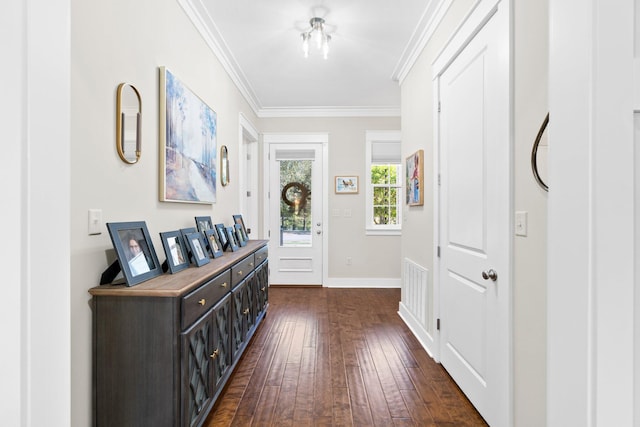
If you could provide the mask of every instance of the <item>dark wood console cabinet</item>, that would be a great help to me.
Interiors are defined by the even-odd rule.
[[[93,315],[94,408],[96,427],[130,427],[153,426],[189,427],[201,425],[210,411],[268,308],[268,262],[267,241],[252,240],[237,252],[228,252],[200,268],[193,267],[172,275],[166,274],[132,287],[107,285],[91,288]]]

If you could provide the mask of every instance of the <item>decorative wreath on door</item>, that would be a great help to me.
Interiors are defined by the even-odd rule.
[[[288,205],[292,210],[296,208],[296,201],[299,201],[297,206],[298,210],[303,210],[306,206],[307,202],[310,197],[311,193],[309,189],[302,183],[292,182],[285,185],[282,190],[281,194],[281,198],[284,203]],[[300,198],[295,198],[291,199],[290,197],[298,193]],[[290,191],[291,190],[292,195],[289,195]]]

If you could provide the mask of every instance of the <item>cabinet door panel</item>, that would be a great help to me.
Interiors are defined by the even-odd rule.
[[[206,415],[206,409],[210,400],[213,396],[212,369],[211,357],[213,345],[213,333],[214,329],[212,309],[188,330],[181,334],[182,352],[182,393],[183,425],[191,427],[198,424],[201,418]]]
[[[232,360],[231,339],[232,334],[231,321],[231,297],[227,296],[214,307],[214,327],[213,331],[214,337],[214,349],[212,354],[213,366],[214,395],[224,378],[231,365]]]

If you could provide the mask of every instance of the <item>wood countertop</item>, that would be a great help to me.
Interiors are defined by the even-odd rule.
[[[197,267],[193,265],[186,269],[174,274],[165,273],[159,276],[131,287],[122,284],[118,285],[101,285],[89,289],[89,293],[94,296],[137,297],[175,297],[183,295],[194,289],[228,269],[248,255],[267,245],[268,240],[248,240],[247,245],[234,252],[225,252],[222,257],[211,259],[209,263],[201,267]]]

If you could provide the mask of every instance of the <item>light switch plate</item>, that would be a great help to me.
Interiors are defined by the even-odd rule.
[[[88,214],[88,235],[98,235],[102,233],[103,224],[102,221],[102,209],[89,209]]]
[[[527,211],[516,211],[515,214],[515,234],[518,236],[527,236],[528,229],[527,218]]]

